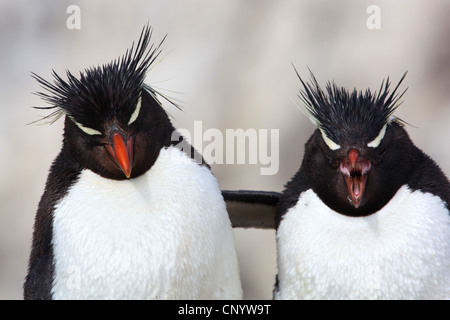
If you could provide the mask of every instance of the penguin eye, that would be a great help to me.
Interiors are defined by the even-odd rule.
[[[368,147],[375,148],[379,146],[381,142],[384,137],[386,132],[387,125],[386,123],[380,131],[377,137],[372,141],[367,144]]]
[[[141,95],[140,93],[136,107],[129,120],[128,125],[128,126],[135,122],[139,114],[141,107]]]
[[[330,149],[334,151],[335,150],[340,149],[340,145],[337,144],[329,138],[326,134],[323,129],[319,128],[320,131],[323,139],[326,144]]]
[[[98,130],[87,127],[78,122],[72,117],[69,118],[75,123],[75,124],[81,130],[85,133],[89,135],[101,135],[103,134],[99,131]]]

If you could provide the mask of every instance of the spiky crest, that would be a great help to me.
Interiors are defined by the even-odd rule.
[[[52,83],[32,72],[32,77],[48,92],[40,92],[34,93],[51,105],[46,107],[34,107],[38,109],[54,109],[52,113],[38,120],[53,123],[65,114],[75,121],[89,128],[97,129],[99,117],[105,120],[109,118],[116,117],[127,123],[134,111],[138,102],[141,90],[147,90],[160,105],[159,96],[180,108],[174,101],[159,93],[149,85],[144,84],[145,75],[149,68],[155,61],[161,53],[161,46],[166,37],[157,45],[149,45],[152,34],[152,28],[146,25],[141,32],[137,45],[133,44],[122,57],[102,66],[88,68],[81,72],[78,78],[69,71],[66,72],[67,80],[63,79],[53,70],[54,83]]]
[[[339,87],[334,83],[327,82],[326,87],[326,93],[321,89],[314,75],[310,70],[311,79],[310,83],[305,83],[297,71],[294,67],[296,73],[303,86],[303,90],[300,90],[298,97],[302,100],[305,106],[305,110],[310,119],[320,130],[325,140],[330,139],[327,143],[333,150],[340,148],[341,142],[347,142],[349,138],[357,137],[371,146],[376,146],[382,138],[381,134],[384,133],[385,127],[390,121],[394,121],[403,122],[392,114],[401,104],[400,100],[408,88],[401,93],[396,92],[406,75],[406,71],[391,94],[389,77],[382,83],[378,92],[372,92],[368,88],[364,93],[355,89],[350,93],[347,89]]]

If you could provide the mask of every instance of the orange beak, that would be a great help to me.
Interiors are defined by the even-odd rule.
[[[111,136],[112,146],[107,144],[107,149],[111,156],[120,167],[124,173],[127,178],[130,178],[132,169],[133,151],[133,138],[129,136],[128,140],[123,138],[120,132],[116,130],[114,130]]]

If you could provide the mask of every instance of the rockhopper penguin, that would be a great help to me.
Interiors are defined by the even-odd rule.
[[[215,178],[207,165],[194,162],[193,149],[187,152],[176,147],[182,138],[172,141],[171,137],[175,130],[158,98],[163,96],[144,83],[146,72],[160,53],[160,46],[150,46],[151,28],[147,26],[143,30],[137,45],[130,48],[123,57],[101,67],[88,68],[77,77],[67,71],[67,81],[54,73],[55,82],[51,83],[34,74],[32,75],[48,93],[37,93],[52,106],[46,108],[55,110],[46,119],[53,121],[65,115],[64,138],[62,148],[52,165],[35,219],[33,238],[28,270],[24,286],[24,299],[242,299],[242,292],[233,234],[225,203]]]
[[[404,122],[393,115],[404,92],[400,94],[398,89],[406,74],[391,93],[389,77],[381,86],[378,92],[351,92],[332,83],[327,83],[326,92],[322,90],[311,72],[311,82],[305,83],[297,73],[303,87],[299,96],[304,103],[308,115],[317,128],[306,144],[303,161],[299,170],[287,184],[278,204],[276,219],[277,262],[278,272],[274,292],[274,299],[437,299],[450,298],[450,185],[448,179],[433,160],[412,143],[404,127]]]

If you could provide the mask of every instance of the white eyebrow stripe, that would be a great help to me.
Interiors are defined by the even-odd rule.
[[[84,132],[89,135],[101,135],[103,134],[99,131],[98,130],[87,127],[78,122],[72,117],[69,118]]]
[[[385,124],[378,135],[374,140],[367,144],[368,148],[369,147],[375,148],[378,147],[385,135],[386,130],[387,126],[387,124]]]
[[[128,125],[131,125],[137,118],[139,114],[141,107],[141,95],[140,93],[138,100],[136,107],[136,108],[130,118]]]
[[[319,129],[324,140],[328,147],[332,150],[336,150],[340,149],[340,145],[339,145],[334,142],[329,138],[327,136],[324,131],[320,128]]]

